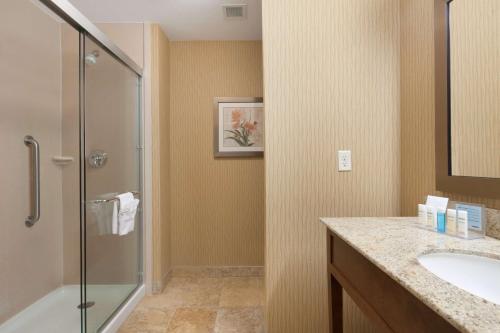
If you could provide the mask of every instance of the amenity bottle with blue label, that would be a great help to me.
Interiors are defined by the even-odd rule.
[[[437,215],[437,231],[441,233],[445,233],[446,231],[446,214],[445,210],[439,209],[438,208]]]

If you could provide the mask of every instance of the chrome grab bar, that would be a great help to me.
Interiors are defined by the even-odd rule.
[[[86,202],[89,203],[96,204],[103,203],[107,203],[112,202],[120,200],[119,199],[115,197],[107,199],[102,199],[90,200]],[[134,191],[129,191],[136,197],[140,195],[140,192]]]
[[[31,213],[26,219],[24,224],[28,227],[32,227],[40,218],[40,149],[39,144],[32,136],[28,135],[24,137],[24,142],[26,146],[31,147],[31,173],[32,171],[31,180]]]

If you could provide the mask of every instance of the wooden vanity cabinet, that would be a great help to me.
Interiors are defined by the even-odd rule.
[[[345,290],[366,316],[383,332],[395,332],[436,333],[459,332],[459,330],[452,325],[361,254],[354,248],[328,229],[327,236],[329,294],[330,318],[330,331],[335,333],[344,332],[343,325],[343,294],[341,290]]]

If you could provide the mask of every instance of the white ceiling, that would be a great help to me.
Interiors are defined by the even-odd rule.
[[[171,40],[260,40],[262,35],[261,22],[261,0],[68,0],[93,22],[142,22],[146,21],[159,23],[165,32]],[[243,4],[248,4],[247,18],[243,20],[226,20],[223,16],[222,4]]]

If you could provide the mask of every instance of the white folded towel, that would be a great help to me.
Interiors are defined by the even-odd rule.
[[[114,206],[112,220],[112,233],[122,236],[128,234],[134,230],[135,222],[135,217],[137,210],[139,200],[134,198],[133,194],[129,192],[115,196],[118,200],[114,202]]]
[[[114,206],[114,202],[98,202],[96,203],[91,203],[88,207],[94,218],[97,225],[98,235],[107,235],[112,233],[112,219]],[[108,193],[101,195],[97,196],[97,199],[107,199],[115,197],[119,193]]]

